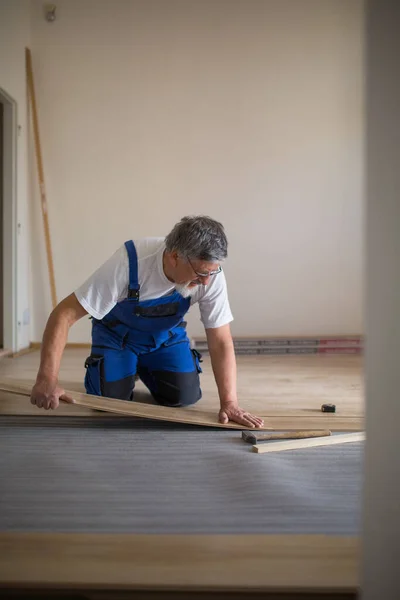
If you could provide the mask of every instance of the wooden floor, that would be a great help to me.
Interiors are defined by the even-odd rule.
[[[242,407],[256,414],[265,415],[315,414],[320,413],[321,403],[334,403],[337,407],[337,417],[362,417],[364,413],[364,396],[362,372],[362,357],[354,355],[309,355],[263,356],[238,356],[238,389],[239,401]],[[66,388],[78,391],[84,391],[83,381],[85,373],[84,362],[88,354],[87,349],[66,349],[60,370],[60,382]],[[4,358],[0,363],[0,378],[14,378],[33,385],[38,369],[40,356],[39,350],[16,358]],[[219,402],[209,358],[205,356],[202,364],[203,372],[201,379],[203,397],[193,409],[218,410]],[[151,397],[141,382],[137,382],[138,401],[152,402]],[[6,394],[1,393],[0,411],[7,411],[6,407],[8,398]],[[71,410],[83,415],[88,410],[81,407],[66,407],[71,415]]]
[[[240,597],[247,598],[260,591],[268,592],[267,599],[274,592],[280,591],[294,597],[294,592],[302,590],[308,600],[314,600],[314,593],[320,593],[322,598],[331,591],[353,597],[358,584],[357,562],[359,555],[359,543],[355,539],[335,536],[219,535],[156,535],[64,534],[0,534],[0,589],[8,581],[13,583],[13,589],[36,589],[46,582],[47,589],[89,590],[95,588],[122,592],[127,589],[176,591],[185,590],[190,599],[191,593],[203,591],[203,598],[209,598],[210,592],[241,592]]]

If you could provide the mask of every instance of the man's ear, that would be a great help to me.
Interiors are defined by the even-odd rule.
[[[179,256],[178,252],[176,251],[172,251],[170,254],[172,265],[175,267],[177,267]]]

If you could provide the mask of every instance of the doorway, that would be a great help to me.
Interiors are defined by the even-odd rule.
[[[4,307],[3,298],[4,293],[3,284],[3,189],[4,185],[3,183],[4,179],[3,172],[3,160],[4,138],[3,116],[4,112],[3,103],[0,103],[0,229],[1,233],[0,254],[0,349],[4,349],[4,339],[3,324],[4,318],[3,311]]]
[[[17,128],[17,104],[5,91],[0,88],[0,352],[8,351],[15,352],[17,348],[16,295],[16,210]]]

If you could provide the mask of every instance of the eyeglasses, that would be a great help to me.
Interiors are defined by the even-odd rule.
[[[196,271],[196,270],[193,265],[189,258],[187,258],[187,260],[195,273],[198,277],[205,278],[216,275],[222,271],[222,267],[220,265],[217,270],[211,271],[210,271],[207,273],[203,273]]]

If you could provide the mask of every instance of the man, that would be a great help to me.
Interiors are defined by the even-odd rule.
[[[195,403],[201,398],[199,353],[191,349],[186,332],[184,318],[191,304],[198,302],[206,333],[213,370],[220,398],[219,422],[224,423],[232,421],[247,427],[263,427],[263,420],[239,408],[236,390],[236,362],[230,327],[232,316],[228,300],[226,281],[221,265],[227,254],[227,241],[223,226],[209,217],[183,217],[166,238],[146,238],[127,242],[80,287],[57,306],[50,316],[43,337],[40,366],[30,401],[43,409],[57,409],[61,395],[66,401],[72,401],[57,384],[62,354],[67,340],[69,329],[77,320],[88,314],[92,317],[92,345],[91,354],[86,361],[85,387],[88,393],[132,401],[136,374],[144,382],[157,402],[165,406],[182,407]]]

